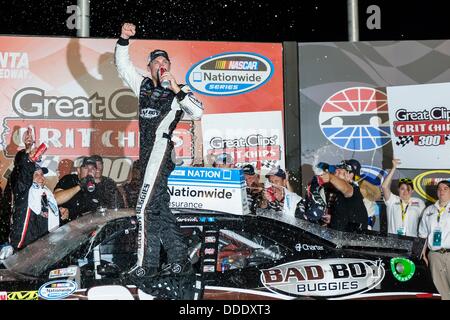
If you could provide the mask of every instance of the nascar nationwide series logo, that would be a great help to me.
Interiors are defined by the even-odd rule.
[[[335,145],[341,148],[353,151],[366,151],[378,149],[386,144],[390,141],[390,132],[389,119],[386,94],[379,90],[367,87],[352,87],[340,91],[334,94],[323,103],[319,116],[319,123],[322,131],[326,138]]]
[[[369,260],[343,258],[345,259],[326,259],[322,260],[310,259],[291,262],[270,268],[270,269],[261,270],[261,282],[265,287],[274,292],[296,297],[303,296],[330,297],[339,297],[348,296],[368,291],[377,286],[383,279],[385,275],[385,271],[380,260],[373,261]]]
[[[433,203],[437,201],[436,195],[437,189],[437,184],[441,181],[446,180],[450,180],[450,170],[430,170],[432,171],[427,171],[420,174],[416,176],[413,180],[414,188],[415,192],[425,199]]]
[[[186,76],[186,81],[193,90],[206,95],[215,95],[220,96],[241,94],[255,89],[263,85],[272,77],[274,69],[272,62],[264,56],[253,53],[241,52],[230,52],[213,56],[199,62],[190,68]]]

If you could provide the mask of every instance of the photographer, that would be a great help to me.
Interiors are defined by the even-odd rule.
[[[57,200],[60,204],[60,210],[63,211],[68,210],[69,221],[75,219],[84,213],[98,209],[96,208],[103,204],[99,201],[98,192],[94,178],[97,170],[96,161],[94,158],[89,157],[85,157],[82,162],[81,167],[77,169],[78,174],[69,174],[61,178],[55,187],[54,192]]]

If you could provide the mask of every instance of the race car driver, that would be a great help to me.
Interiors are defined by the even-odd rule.
[[[160,245],[161,241],[167,253],[168,266],[167,270],[174,274],[184,273],[185,269],[190,267],[187,258],[187,247],[174,217],[169,208],[170,197],[167,186],[169,176],[175,166],[171,157],[174,145],[171,140],[173,131],[178,123],[185,113],[195,120],[201,119],[203,111],[202,103],[195,98],[187,85],[179,85],[171,72],[171,62],[166,51],[158,49],[151,52],[148,58],[147,70],[151,73],[151,77],[145,77],[138,72],[130,60],[128,48],[130,37],[135,35],[136,29],[135,24],[126,23],[122,25],[121,35],[116,45],[115,56],[115,61],[119,75],[132,90],[139,99],[140,162],[143,183],[141,187],[136,210],[139,223],[138,242],[138,257],[136,266],[131,269],[130,275],[139,277],[152,275],[158,272],[160,261]]]

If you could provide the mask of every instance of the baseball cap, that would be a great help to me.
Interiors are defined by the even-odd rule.
[[[335,166],[338,168],[344,169],[349,172],[354,174],[356,176],[360,176],[361,166],[361,165],[358,160],[353,159],[349,159],[351,160],[344,160],[342,161],[338,164]]]
[[[103,158],[99,155],[93,155],[89,157],[93,159],[96,161],[103,163]]]
[[[272,168],[265,176],[267,178],[269,178],[269,176],[277,176],[283,179],[286,179],[286,173],[279,167],[274,167],[276,168]]]
[[[243,169],[244,174],[251,175],[255,175],[255,168],[250,164],[248,164],[244,166]]]
[[[84,157],[82,162],[81,167],[87,166],[88,165],[92,165],[96,168],[97,168],[96,161],[96,159],[92,157]]]
[[[48,168],[44,167],[41,167],[39,164],[35,163],[35,171],[40,170],[42,170],[44,175],[48,173],[49,172]]]
[[[148,61],[149,64],[151,62],[155,59],[160,56],[162,56],[168,60],[170,63],[170,60],[167,52],[163,50],[159,49],[157,49],[153,51],[149,54]]]
[[[217,164],[232,164],[233,162],[233,160],[230,154],[224,153],[217,155],[214,162]]]

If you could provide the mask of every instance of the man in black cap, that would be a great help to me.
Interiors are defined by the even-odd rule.
[[[73,220],[84,213],[97,209],[101,204],[96,186],[94,177],[97,169],[96,160],[91,157],[84,157],[81,165],[77,170],[78,174],[69,174],[62,177],[55,187],[54,192],[62,208],[68,209],[69,221]]]
[[[119,190],[116,182],[112,179],[103,175],[104,162],[102,157],[99,155],[93,155],[91,156],[96,162],[96,172],[94,177],[95,179],[96,187],[98,190],[99,200],[102,206],[107,208],[112,209],[124,208],[124,200],[122,194]]]
[[[368,229],[368,216],[358,184],[355,182],[355,178],[360,176],[361,165],[358,161],[354,159],[344,160],[336,166],[335,173],[325,172],[320,176],[324,183],[330,183],[335,195],[335,199],[331,208],[331,220],[329,226],[334,229],[342,231],[362,231]]]
[[[149,276],[158,272],[160,261],[160,249],[161,241],[167,253],[168,267],[165,269],[176,275],[182,273],[185,268],[191,268],[187,258],[187,246],[174,216],[169,208],[170,196],[167,185],[169,176],[175,166],[172,156],[174,144],[171,140],[173,131],[184,114],[195,120],[201,119],[203,108],[201,102],[196,99],[188,86],[178,84],[171,72],[171,62],[166,51],[159,49],[152,51],[149,56],[147,68],[150,73],[151,77],[145,77],[138,72],[130,60],[128,49],[130,37],[135,35],[136,29],[135,24],[126,23],[122,25],[121,35],[115,48],[115,61],[119,75],[132,90],[139,99],[140,162],[143,181],[136,209],[139,224],[138,235],[138,257],[136,266],[130,270],[130,275],[138,277]]]

